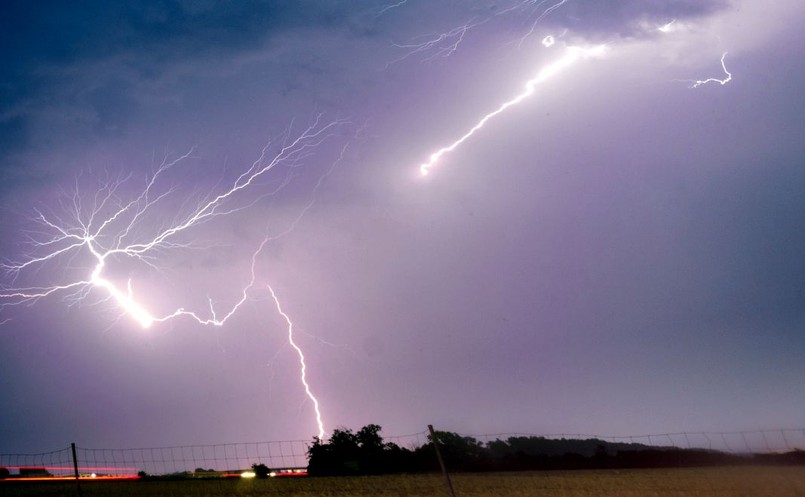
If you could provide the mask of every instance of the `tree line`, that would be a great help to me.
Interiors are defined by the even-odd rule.
[[[790,464],[805,465],[805,451],[797,450],[780,454],[732,454],[706,449],[686,449],[675,447],[655,447],[637,443],[613,443],[598,439],[551,439],[533,436],[518,436],[484,443],[474,438],[447,431],[435,431],[436,443],[449,471],[466,472],[536,470],[576,470],[581,469],[685,467],[752,464]],[[380,425],[370,424],[355,432],[346,428],[336,428],[327,442],[315,436],[308,450],[309,463],[308,472],[310,476],[366,475],[440,471],[432,437],[428,435],[428,442],[418,447],[406,448],[390,442],[383,442]]]

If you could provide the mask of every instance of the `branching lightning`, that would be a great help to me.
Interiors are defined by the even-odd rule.
[[[531,13],[528,17],[534,17],[529,29],[521,39],[520,43],[521,43],[533,34],[538,24],[544,19],[567,2],[569,0],[559,0],[559,1],[551,5],[535,16]],[[537,9],[541,8],[548,0],[523,0],[516,5],[500,12],[496,15],[501,15],[511,11],[520,10],[533,6]]]
[[[139,194],[132,197],[124,195],[123,188],[132,177],[100,181],[98,189],[89,195],[83,195],[77,183],[74,191],[61,199],[61,211],[53,213],[37,209],[34,220],[39,229],[27,234],[32,249],[25,259],[0,263],[11,283],[0,287],[0,310],[13,306],[35,303],[44,298],[59,295],[69,304],[85,301],[92,295],[103,301],[108,301],[143,328],[181,317],[189,318],[202,325],[223,326],[249,298],[257,282],[256,262],[267,243],[292,230],[313,204],[316,193],[323,181],[343,158],[347,146],[343,147],[338,158],[315,185],[311,199],[284,232],[273,236],[266,236],[252,254],[250,277],[236,301],[226,312],[220,312],[210,298],[208,311],[200,312],[180,308],[157,315],[135,297],[135,285],[130,277],[123,287],[109,276],[109,266],[132,260],[157,270],[159,257],[169,251],[191,248],[194,244],[186,241],[192,230],[215,219],[241,211],[253,205],[261,198],[276,192],[258,192],[255,198],[242,200],[243,190],[257,189],[266,173],[280,166],[296,167],[346,121],[322,122],[319,115],[295,138],[290,138],[290,128],[279,146],[267,144],[256,161],[219,193],[204,198],[195,207],[168,224],[160,225],[175,189],[160,184],[169,171],[192,156],[192,151],[172,161],[164,160],[146,180]],[[319,404],[312,392],[307,379],[307,369],[302,349],[294,342],[292,322],[282,310],[273,289],[268,286],[279,312],[289,324],[288,340],[300,358],[302,384],[306,394],[313,402],[319,434],[323,437],[323,426]],[[61,275],[68,280],[47,285],[17,286],[17,281],[25,277],[35,277],[43,273]],[[77,278],[64,276],[77,267],[82,268]]]
[[[428,61],[438,58],[448,57],[458,50],[459,46],[462,42],[466,34],[473,28],[487,21],[482,21],[470,21],[462,25],[453,28],[445,32],[434,35],[422,42],[406,44],[395,44],[395,47],[409,49],[406,54],[386,64],[386,68],[398,62],[400,62],[414,55],[432,53],[423,60]]]
[[[539,23],[570,0],[559,0],[549,6],[543,7],[549,0],[517,0],[511,5],[486,16],[477,16],[463,24],[442,32],[425,37],[425,41],[421,41],[404,44],[393,44],[398,48],[403,48],[409,50],[406,54],[386,64],[386,68],[397,63],[416,55],[426,55],[423,60],[430,61],[439,58],[448,57],[456,52],[470,31],[496,18],[514,13],[530,22],[526,33],[520,38],[520,45],[534,33]],[[404,0],[395,4],[384,7],[378,15],[382,14],[391,9],[399,7],[405,4],[408,0]]]
[[[69,302],[83,299],[94,289],[101,290],[144,328],[180,316],[190,317],[202,324],[222,326],[245,299],[239,300],[229,312],[219,318],[212,308],[210,317],[202,317],[198,314],[181,308],[161,316],[155,316],[135,299],[131,280],[124,291],[103,274],[109,262],[118,259],[133,259],[156,269],[155,260],[161,252],[188,247],[188,243],[176,240],[178,236],[216,218],[237,212],[254,203],[234,203],[235,197],[269,171],[280,165],[295,166],[329,136],[333,128],[344,123],[340,121],[322,124],[318,118],[295,139],[287,138],[273,157],[268,157],[270,144],[263,149],[261,156],[224,191],[208,199],[174,223],[155,229],[147,224],[153,221],[154,212],[174,190],[157,191],[157,183],[169,170],[190,157],[192,152],[170,162],[164,161],[147,181],[141,193],[132,200],[124,201],[120,190],[129,177],[105,184],[90,198],[83,197],[77,186],[64,205],[68,217],[38,211],[35,219],[42,231],[28,236],[35,252],[23,261],[5,262],[0,266],[15,282],[22,273],[39,271],[50,263],[59,263],[62,259],[90,255],[94,263],[87,276],[60,284],[26,287],[4,287],[0,295],[0,307],[30,303],[55,294],[64,294]]]
[[[564,56],[555,62],[543,68],[531,79],[526,82],[524,90],[518,95],[502,104],[495,110],[487,114],[482,118],[462,136],[449,145],[442,148],[431,154],[427,162],[420,165],[419,169],[422,176],[427,175],[443,155],[453,151],[483,127],[491,119],[525,100],[535,92],[536,86],[544,82],[570,66],[578,60],[602,55],[606,51],[607,45],[598,45],[589,47],[572,46],[567,48]]]

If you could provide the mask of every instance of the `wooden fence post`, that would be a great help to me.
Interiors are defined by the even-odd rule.
[[[438,439],[436,434],[432,425],[428,425],[428,429],[431,437],[431,442],[433,443],[440,466],[445,479],[446,486],[451,497],[456,497],[452,484],[439,448],[438,443]]]
[[[71,443],[72,459],[73,459],[74,475],[76,483],[76,486],[78,497],[82,497],[82,495],[79,478],[80,478],[78,467],[78,463],[76,453],[76,447],[75,443]]]

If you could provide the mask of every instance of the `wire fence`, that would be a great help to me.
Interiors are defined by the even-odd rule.
[[[4,476],[17,476],[26,478],[39,477],[50,475],[58,477],[62,477],[74,475],[74,470],[73,461],[70,447],[50,452],[31,454],[0,454],[0,472],[4,469],[9,472],[6,475],[4,470]]]
[[[238,476],[255,464],[262,464],[275,471],[299,471],[307,467],[307,456],[311,441],[291,441],[277,441],[123,449],[100,449],[75,446],[48,452],[32,454],[0,454],[0,478],[74,478],[76,473],[82,478],[132,478],[143,473],[150,475],[177,475],[196,478],[230,476]],[[521,437],[530,438],[535,437],[553,440],[593,440],[621,444],[639,444],[652,448],[704,449],[734,454],[771,454],[805,450],[805,429],[776,429],[766,430],[719,432],[688,432],[619,436],[605,436],[589,434],[559,434],[505,433],[474,435],[459,434],[485,444],[499,440],[504,441]],[[393,443],[402,448],[413,450],[428,443],[428,431],[408,435],[384,437],[384,442]]]

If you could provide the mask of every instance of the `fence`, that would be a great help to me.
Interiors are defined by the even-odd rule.
[[[307,452],[310,441],[292,441],[278,441],[124,449],[103,449],[72,447],[36,454],[0,454],[0,478],[74,478],[77,472],[82,478],[132,478],[143,472],[150,475],[179,475],[199,477],[214,475],[236,476],[254,464],[263,464],[275,470],[307,467]],[[483,443],[519,437],[540,437],[548,439],[582,440],[595,439],[612,443],[633,443],[659,448],[707,449],[736,454],[751,453],[771,454],[805,449],[805,429],[776,429],[766,430],[723,432],[690,432],[621,436],[606,436],[587,434],[556,434],[506,433],[475,435],[464,435]],[[385,441],[410,450],[428,443],[427,431],[409,435],[384,437]]]
[[[551,439],[570,439],[577,440],[596,439],[612,443],[634,443],[659,448],[704,449],[736,454],[765,453],[778,453],[805,449],[805,429],[777,429],[767,430],[716,432],[686,432],[617,436],[605,436],[589,434],[555,434],[539,435],[527,433],[506,433],[472,436],[482,442],[505,440],[511,437],[541,437]]]
[[[277,441],[273,442],[260,442],[123,449],[103,449],[75,447],[75,461],[79,475],[86,478],[118,478],[135,477],[142,472],[151,475],[193,474],[204,475],[212,472],[236,475],[255,464],[264,464],[271,468],[298,468],[307,466],[307,441]],[[11,476],[30,477],[75,477],[71,447],[60,450],[36,454],[0,454],[0,468],[6,468]]]

